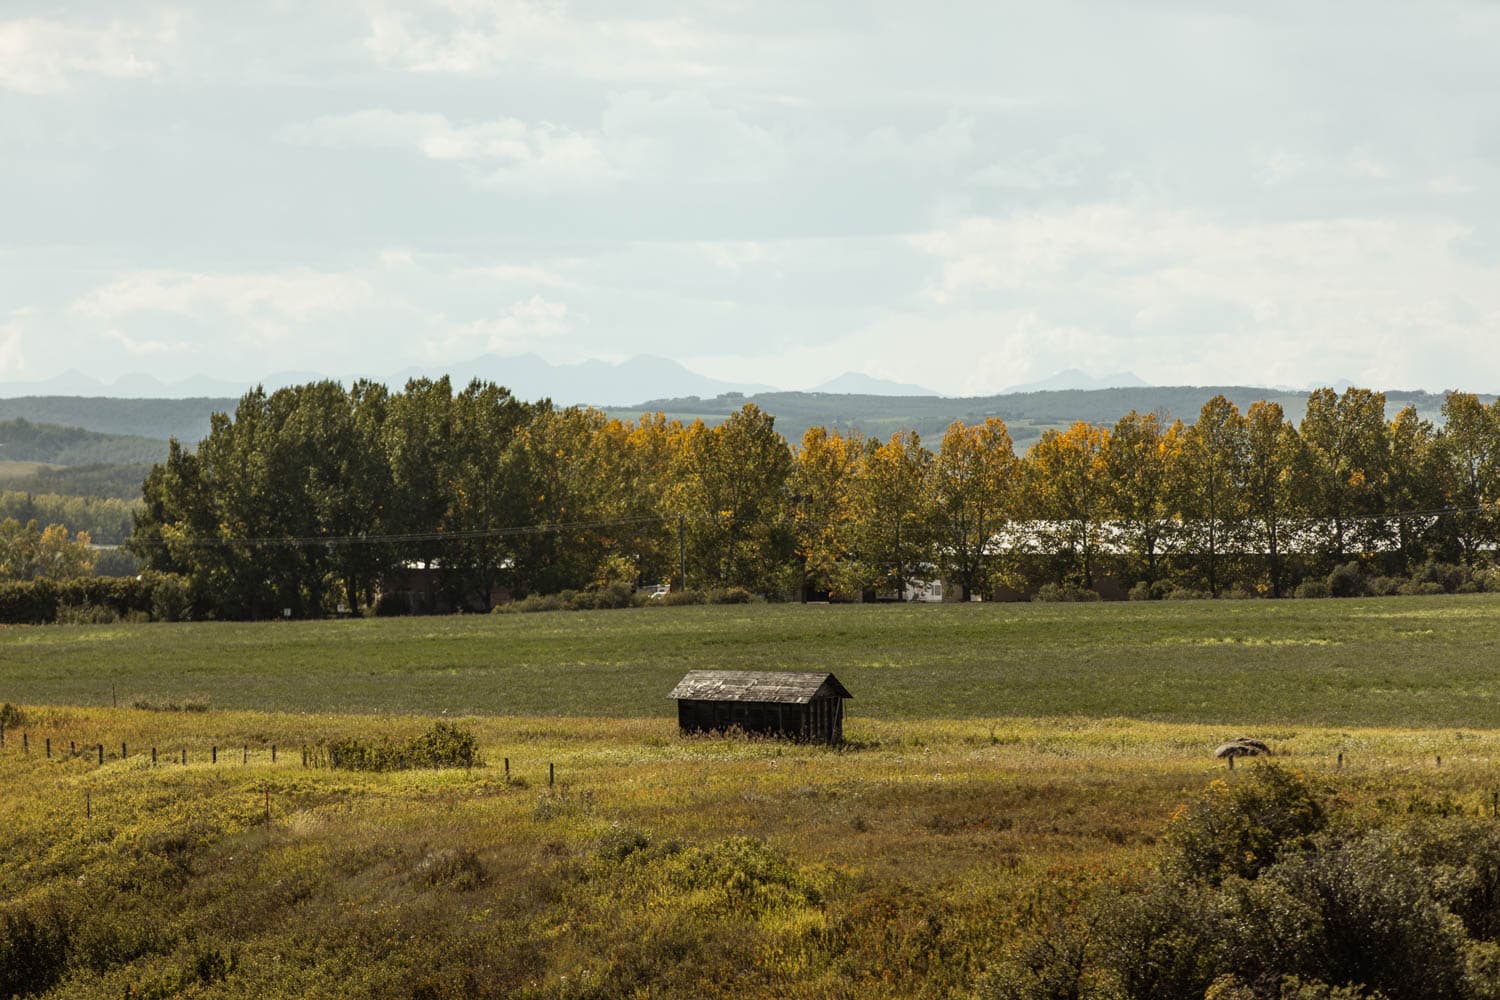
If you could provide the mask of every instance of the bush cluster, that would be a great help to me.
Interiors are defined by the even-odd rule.
[[[352,737],[325,744],[310,762],[338,769],[373,771],[385,771],[451,767],[483,766],[476,736],[472,732],[446,722],[438,722],[428,732],[404,742],[383,741],[379,743],[371,743]]]
[[[134,577],[83,577],[59,581],[45,580],[0,582],[0,624],[34,624],[113,621],[134,617],[168,621],[182,620],[192,616],[193,600],[186,579],[177,575],[150,573]]]
[[[1300,776],[1264,763],[1227,781],[1216,781],[1193,803],[1179,810],[1164,841],[1158,873],[1141,882],[1097,890],[1081,909],[1075,896],[1030,917],[1030,929],[988,973],[979,994],[997,1000],[1073,997],[1101,1000],[1376,1000],[1481,1000],[1496,997],[1500,964],[1500,831],[1493,823],[1458,815],[1419,818],[1401,825],[1356,826],[1328,813],[1323,796]]]
[[[1299,598],[1415,596],[1442,594],[1500,592],[1500,568],[1488,566],[1469,566],[1429,560],[1416,568],[1409,577],[1374,574],[1357,559],[1337,566],[1325,577],[1308,578],[1295,588],[1295,596]]]
[[[644,592],[636,592],[626,583],[613,583],[601,588],[581,591],[566,590],[557,594],[529,596],[507,604],[497,605],[491,612],[500,614],[560,611],[577,611],[712,604],[721,605],[752,603],[758,599],[747,588],[739,587],[705,590],[671,591],[654,597]]]
[[[1073,582],[1054,583],[1050,582],[1043,584],[1032,599],[1039,602],[1092,602],[1101,600],[1101,595],[1096,591]]]

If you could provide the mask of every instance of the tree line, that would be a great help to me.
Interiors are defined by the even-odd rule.
[[[148,569],[187,575],[203,608],[228,617],[323,613],[336,604],[371,606],[383,588],[415,568],[431,567],[424,586],[454,605],[484,608],[501,589],[516,595],[671,581],[697,588],[743,587],[774,598],[902,593],[911,581],[941,579],[964,596],[992,599],[1027,594],[1045,583],[1090,590],[1104,584],[1281,597],[1302,580],[1356,560],[1374,572],[1408,575],[1432,559],[1470,566],[1487,562],[1500,530],[1500,407],[1459,392],[1445,397],[1440,427],[1408,407],[1387,419],[1384,395],[1363,388],[1315,390],[1295,426],[1275,402],[1256,402],[1243,413],[1222,395],[1209,400],[1192,423],[1131,411],[1109,427],[1083,422],[1048,432],[1021,457],[1000,418],[950,426],[933,449],[909,431],[883,441],[813,426],[793,445],[776,432],[773,418],[750,403],[715,425],[668,420],[658,413],[623,422],[592,409],[518,400],[501,386],[475,381],[457,392],[446,378],[412,380],[399,392],[375,383],[319,383],[243,396],[233,414],[215,414],[208,436],[193,449],[176,442],[146,478],[130,545]]]

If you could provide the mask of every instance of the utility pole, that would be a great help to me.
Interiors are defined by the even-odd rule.
[[[685,547],[685,518],[682,514],[678,517],[679,564],[679,579],[681,591],[687,591]]]

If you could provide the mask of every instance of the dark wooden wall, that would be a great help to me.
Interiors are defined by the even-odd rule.
[[[816,698],[807,705],[727,701],[710,701],[683,699],[678,702],[679,725],[683,732],[701,732],[722,731],[737,728],[749,733],[832,743],[842,742],[843,700],[833,697]]]

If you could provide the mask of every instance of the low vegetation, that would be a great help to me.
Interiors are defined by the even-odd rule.
[[[111,690],[169,695],[203,691],[221,708],[304,711],[665,717],[674,710],[666,694],[687,670],[694,668],[832,670],[854,693],[850,718],[906,719],[1087,715],[1246,725],[1269,724],[1465,726],[1500,728],[1500,660],[1500,596],[1481,594],[1326,601],[1184,601],[1041,604],[808,606],[759,604],[545,614],[239,623],[149,623],[0,628],[1,699],[55,704],[110,705]]]
[[[345,741],[400,747],[433,731],[428,718],[216,712],[204,715],[25,706],[31,753],[22,754],[12,730],[0,757],[8,814],[0,838],[0,990],[52,997],[174,996],[627,998],[734,994],[749,997],[1203,997],[1370,997],[1473,997],[1492,956],[1495,822],[1490,816],[1500,731],[1277,728],[1261,731],[1277,751],[1277,770],[1244,763],[1232,773],[1209,755],[1224,728],[1071,718],[946,722],[851,722],[851,752],[754,739],[680,738],[670,720],[454,719],[484,753],[482,766],[388,771],[303,768],[298,748]],[[1339,914],[1379,917],[1383,936],[1361,940]],[[1412,969],[1429,968],[1428,994],[1411,991]],[[1357,975],[1370,989],[1330,993]]]

